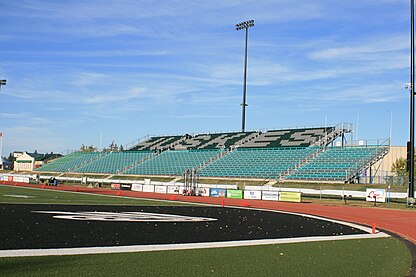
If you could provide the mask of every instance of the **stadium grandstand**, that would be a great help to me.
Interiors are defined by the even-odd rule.
[[[316,127],[244,132],[210,133],[191,135],[156,136],[148,137],[128,147],[126,151],[116,152],[95,152],[89,153],[75,152],[43,166],[36,170],[44,172],[63,172],[117,174],[148,176],[181,176],[188,170],[194,170],[201,177],[248,178],[286,180],[334,181],[351,182],[360,177],[358,173],[370,167],[385,156],[389,149],[389,141],[368,145],[354,145],[346,140],[345,134],[352,133],[351,124],[342,123],[335,126]]]

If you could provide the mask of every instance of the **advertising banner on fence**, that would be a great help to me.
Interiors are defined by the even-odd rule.
[[[201,188],[200,187],[199,192],[201,195],[202,196],[210,196],[210,189],[208,188]]]
[[[158,185],[156,186],[155,187],[155,192],[157,193],[161,193],[166,194],[167,192],[167,186],[162,185]]]
[[[366,191],[366,201],[373,202],[376,198],[376,202],[380,202],[384,203],[386,200],[386,190],[384,189],[377,189],[367,188]]]
[[[241,190],[228,189],[226,192],[227,194],[227,198],[229,198],[242,199],[243,197],[243,191]]]
[[[152,185],[143,185],[143,192],[154,192],[154,186]]]
[[[111,184],[111,189],[114,190],[120,190],[120,184]]]
[[[262,194],[262,200],[275,201],[279,201],[279,192],[277,191],[263,191]]]
[[[121,184],[120,187],[121,190],[131,190],[132,185],[130,184]]]
[[[168,194],[179,194],[180,192],[180,187],[178,186],[168,186],[167,191]]]
[[[11,177],[12,179],[12,181],[15,182],[28,183],[30,182],[30,178],[29,177],[17,176],[8,176],[8,178],[9,182]]]
[[[248,190],[244,190],[244,199],[256,199],[260,200],[262,196],[262,195],[261,191],[254,191]]]
[[[211,188],[210,191],[210,196],[213,197],[226,197],[226,189],[215,188]]]
[[[143,186],[144,185],[140,184],[133,183],[131,189],[133,191],[141,191],[143,190]]]
[[[301,202],[301,193],[299,192],[294,192],[280,191],[279,196],[279,201],[288,202]]]

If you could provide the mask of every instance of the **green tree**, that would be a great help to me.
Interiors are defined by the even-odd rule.
[[[395,173],[396,173],[397,176],[405,176],[407,175],[406,166],[406,162],[407,162],[405,158],[398,158],[392,165],[391,171]]]
[[[97,148],[92,145],[88,146],[87,146],[83,144],[82,145],[80,149],[81,152],[95,152]]]
[[[13,153],[10,153],[8,158],[5,160],[7,160],[12,163],[15,163],[13,162],[17,159],[13,156]]]

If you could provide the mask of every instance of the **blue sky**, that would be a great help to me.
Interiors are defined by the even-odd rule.
[[[78,149],[82,144],[99,146],[102,133],[102,146],[108,146],[113,139],[119,144],[125,144],[147,135],[234,131],[241,129],[241,112],[244,53],[244,31],[235,31],[235,24],[253,18],[256,24],[249,32],[249,49],[246,130],[325,125],[325,117],[331,126],[341,122],[358,123],[358,139],[384,139],[389,137],[392,116],[392,145],[404,145],[408,139],[409,119],[409,94],[403,86],[409,79],[409,1],[394,0],[338,1],[329,0],[293,1],[289,0],[257,1],[212,0],[208,1],[76,0],[68,1],[0,0],[0,79],[7,79],[7,83],[0,92],[0,129],[3,133],[3,156],[14,150],[49,152],[60,152],[70,149]]]

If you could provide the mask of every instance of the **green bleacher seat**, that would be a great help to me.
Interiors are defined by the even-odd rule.
[[[357,173],[372,161],[379,157],[379,155],[388,149],[384,146],[352,146],[350,147],[330,147],[326,148],[313,159],[307,163],[293,171],[290,176],[285,177],[288,179],[297,179],[301,180],[310,179],[317,179],[334,180],[338,181],[345,180],[350,176]]]
[[[200,176],[213,177],[239,177],[262,178],[274,178],[278,177],[283,173],[296,165],[316,151],[317,147],[311,147],[303,148],[280,147],[278,148],[239,148],[233,151],[205,167],[199,172]]]
[[[204,150],[168,150],[129,169],[125,172],[126,174],[149,175],[172,175],[179,176],[183,174],[185,170],[193,168],[201,165],[218,156],[223,150],[217,149],[206,149]]]
[[[76,172],[89,173],[118,173],[125,170],[129,167],[134,165],[153,155],[153,151],[128,151],[124,152],[113,152],[103,157],[77,169]]]
[[[39,171],[62,172],[72,172],[82,165],[92,161],[95,159],[100,157],[101,153],[99,152],[73,152],[73,153],[58,159],[41,167],[36,170]]]

